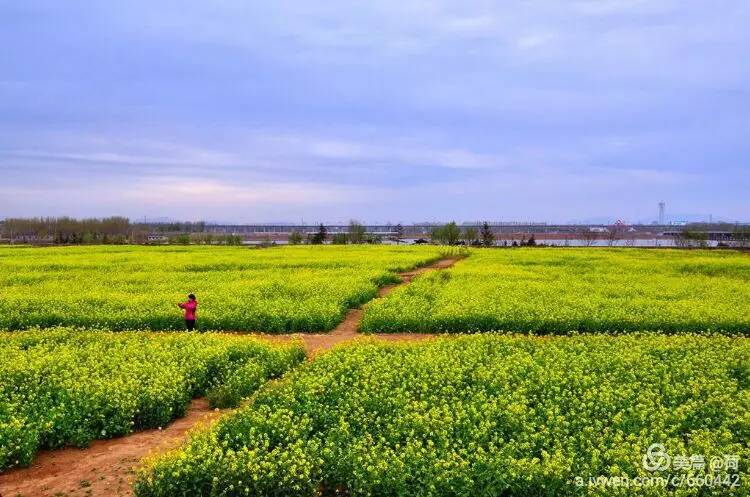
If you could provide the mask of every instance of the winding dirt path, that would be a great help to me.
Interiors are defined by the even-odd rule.
[[[94,441],[87,449],[69,448],[41,451],[30,467],[11,470],[0,475],[0,497],[129,497],[133,495],[131,485],[135,469],[142,458],[150,454],[162,452],[179,445],[188,430],[217,418],[222,413],[210,409],[205,399],[193,399],[185,416],[176,420],[163,429],[148,429],[118,438]],[[364,312],[361,307],[349,311],[343,321],[332,331],[326,334],[305,334],[273,335],[253,334],[249,336],[272,340],[287,340],[298,337],[303,340],[310,359],[338,344],[365,336],[391,341],[419,340],[435,336],[427,334],[382,334],[360,335],[357,331]],[[377,299],[386,296],[396,288],[410,283],[416,276],[429,271],[449,268],[461,258],[452,257],[439,260],[431,264],[399,274],[402,283],[379,288]]]
[[[362,319],[364,311],[361,307],[349,310],[344,320],[331,332],[324,334],[307,334],[279,335],[280,339],[300,338],[304,342],[309,358],[313,358],[318,354],[325,351],[338,344],[365,336],[392,341],[418,340],[434,336],[427,334],[374,334],[362,335],[358,333],[358,327]],[[399,273],[401,283],[380,287],[377,298],[385,297],[398,287],[409,284],[415,277],[426,272],[450,268],[461,258],[444,258],[433,263],[407,272]],[[254,335],[260,337],[264,335]]]

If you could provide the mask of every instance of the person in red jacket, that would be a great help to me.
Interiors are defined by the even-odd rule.
[[[189,294],[186,302],[176,304],[182,309],[184,309],[185,313],[185,320],[186,326],[188,331],[193,331],[195,327],[196,319],[196,315],[197,307],[198,303],[194,294]]]

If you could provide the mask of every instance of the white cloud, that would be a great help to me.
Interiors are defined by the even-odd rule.
[[[343,186],[317,183],[267,182],[234,183],[202,177],[176,178],[165,177],[146,181],[141,181],[132,186],[125,186],[122,191],[122,198],[129,202],[142,202],[154,207],[172,206],[176,204],[200,204],[205,206],[244,207],[259,205],[334,205],[350,202],[357,198],[359,187],[349,188]]]

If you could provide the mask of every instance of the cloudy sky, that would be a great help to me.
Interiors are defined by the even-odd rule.
[[[240,222],[358,220],[404,222],[452,219],[567,221],[605,220],[652,221],[659,201],[665,200],[670,216],[750,220],[750,3],[746,0],[522,0],[513,1],[333,0],[107,1],[0,1],[0,217],[42,215],[162,217]]]

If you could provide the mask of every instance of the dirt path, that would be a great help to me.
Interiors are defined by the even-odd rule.
[[[176,420],[164,429],[143,430],[121,438],[94,441],[87,449],[69,448],[39,452],[31,467],[12,470],[0,475],[0,497],[25,497],[48,496],[60,497],[97,496],[132,496],[130,484],[134,468],[143,457],[154,451],[163,451],[176,446],[183,440],[186,432],[194,426],[217,417],[220,413],[210,409],[205,399],[195,399],[191,403],[185,416]]]
[[[162,430],[153,429],[137,432],[124,437],[93,442],[90,447],[83,449],[69,448],[40,452],[30,467],[12,470],[0,475],[0,497],[132,497],[131,483],[134,469],[142,458],[152,453],[164,451],[176,446],[183,440],[186,432],[192,427],[218,417],[220,412],[210,410],[206,399],[194,399],[191,404],[185,417],[179,418]],[[363,313],[363,308],[349,310],[344,321],[328,334],[251,335],[270,340],[285,340],[299,337],[303,340],[310,359],[338,344],[361,337],[357,332]],[[402,283],[379,288],[378,298],[386,296],[397,287],[408,284],[417,276],[428,271],[444,269],[452,266],[459,258],[445,258],[429,265],[399,274]],[[423,334],[376,334],[367,335],[390,341],[418,340],[434,336]]]
[[[357,330],[363,316],[364,310],[359,308],[349,310],[344,320],[331,332],[324,334],[305,334],[279,335],[281,339],[298,338],[303,340],[309,357],[313,358],[318,354],[338,344],[364,336],[393,341],[416,340],[427,338],[434,335],[422,334],[376,334],[360,335]],[[444,258],[433,263],[407,272],[399,273],[402,283],[380,287],[377,298],[385,297],[398,287],[409,284],[417,276],[429,271],[445,269],[454,265],[461,258]],[[255,335],[261,337],[264,335]]]

